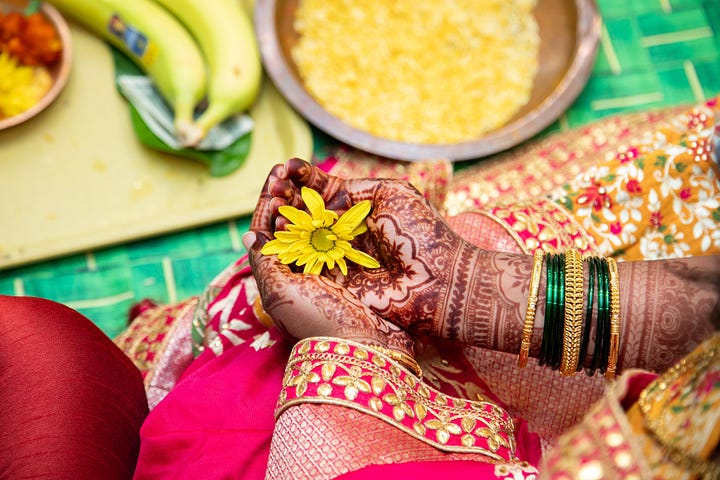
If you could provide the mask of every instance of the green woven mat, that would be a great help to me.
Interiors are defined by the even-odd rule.
[[[720,0],[597,0],[604,22],[600,50],[591,78],[577,101],[548,131],[563,130],[606,116],[622,112],[696,102],[720,93]],[[135,302],[147,297],[160,302],[173,302],[199,293],[214,276],[243,253],[240,238],[249,225],[248,216],[208,226],[0,272],[0,294],[39,296],[59,301],[82,312],[111,337],[124,329],[128,309]],[[318,144],[327,144],[327,138],[316,131]]]

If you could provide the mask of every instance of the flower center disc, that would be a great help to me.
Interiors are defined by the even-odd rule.
[[[315,250],[322,252],[326,252],[334,247],[335,243],[334,241],[336,237],[329,229],[321,228],[314,231],[311,236],[311,243]]]

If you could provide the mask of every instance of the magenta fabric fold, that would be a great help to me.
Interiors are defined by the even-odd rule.
[[[208,350],[204,351],[189,368],[169,395],[156,406],[141,429],[142,444],[135,478],[192,479],[237,478],[259,479],[264,478],[274,424],[274,410],[281,387],[284,368],[290,348],[273,328],[269,337],[277,342],[273,347],[256,349],[249,342],[238,345],[217,358]]]

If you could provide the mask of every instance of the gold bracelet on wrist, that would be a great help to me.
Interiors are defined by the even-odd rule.
[[[563,375],[573,375],[577,372],[582,335],[583,303],[584,299],[583,282],[583,263],[582,256],[577,249],[571,248],[565,252],[565,301],[562,357],[559,371]]]
[[[620,319],[620,298],[619,277],[617,264],[614,258],[607,258],[609,274],[610,306],[610,331],[608,361],[605,377],[609,379],[614,379],[616,371],[619,353]]]
[[[404,367],[417,377],[422,379],[422,369],[416,360],[409,354],[382,346],[378,345],[369,345],[369,347],[381,353],[402,365]]]
[[[533,266],[530,281],[528,300],[524,326],[521,339],[521,345],[518,360],[518,367],[523,368],[527,365],[529,355],[538,299],[539,287],[545,253],[539,249],[535,251],[533,258]]]

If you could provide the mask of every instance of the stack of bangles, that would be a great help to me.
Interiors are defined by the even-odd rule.
[[[526,316],[522,334],[518,366],[525,367],[528,360],[538,301],[540,281],[544,262],[546,266],[545,320],[538,364],[558,369],[562,375],[572,375],[584,369],[591,377],[598,370],[609,379],[615,378],[619,353],[620,313],[619,282],[617,264],[614,259],[592,256],[583,257],[577,249],[570,249],[563,253],[553,254],[536,251],[534,255]],[[594,349],[591,358],[587,359],[591,332],[594,328]],[[587,296],[584,295],[584,274],[585,264],[589,270]],[[596,296],[598,309],[593,309]]]

